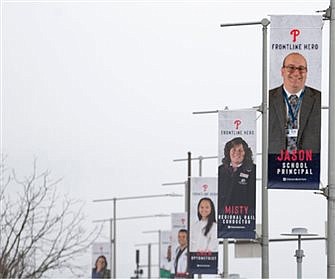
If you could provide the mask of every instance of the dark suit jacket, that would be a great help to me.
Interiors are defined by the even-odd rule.
[[[248,205],[249,210],[248,214],[254,214],[256,197],[256,165],[254,164],[247,166],[244,164],[238,168],[234,173],[232,167],[221,164],[219,167],[218,182],[219,180],[219,197],[221,197],[219,203],[219,212],[222,213],[225,206],[238,205]]]
[[[315,89],[306,86],[299,112],[299,126],[297,142],[298,149],[312,149],[313,153],[320,153],[321,119],[321,92]],[[282,149],[286,149],[286,132],[287,116],[285,100],[282,94],[283,90],[283,86],[270,90],[269,95],[269,153],[278,154]]]

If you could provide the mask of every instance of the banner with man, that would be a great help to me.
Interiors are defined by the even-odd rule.
[[[174,277],[186,277],[189,275],[188,268],[188,237],[187,212],[181,213],[171,213],[171,221],[172,227],[171,232],[172,266],[172,272]]]
[[[219,112],[219,147],[218,188],[218,238],[225,238],[255,239],[256,188],[256,164],[254,163],[256,158],[256,110],[238,110],[234,111],[228,110]]]
[[[268,188],[277,189],[319,189],[320,173],[320,149],[321,127],[321,68],[322,16],[292,15],[290,16],[271,16],[270,51],[269,105],[268,150]]]
[[[191,274],[218,274],[218,249],[217,226],[217,177],[191,177],[190,200],[190,208],[189,210],[190,214],[189,218],[190,226],[190,266],[189,270]]]

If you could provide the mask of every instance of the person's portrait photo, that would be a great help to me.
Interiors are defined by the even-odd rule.
[[[227,206],[239,206],[243,205],[248,206],[248,212],[239,212],[245,214],[254,214],[256,194],[256,166],[253,162],[253,154],[251,149],[243,138],[237,136],[226,143],[224,149],[224,158],[222,159],[222,163],[219,167],[219,172],[218,176],[219,182],[219,197],[223,198],[220,208]]]
[[[282,78],[282,84],[278,87],[274,88],[269,91],[269,136],[268,140],[269,144],[269,154],[279,154],[284,150],[290,152],[297,150],[310,150],[316,153],[320,153],[321,114],[321,92],[306,85],[308,70],[308,64],[306,59],[301,53],[293,52],[284,57],[280,71]]]
[[[188,231],[185,229],[180,229],[178,232],[178,244],[179,244],[175,252],[174,265],[174,277],[186,277],[187,275],[188,265],[188,249],[187,244],[188,246]]]
[[[212,200],[208,197],[204,197],[199,200],[197,207],[197,220],[192,226],[192,230],[190,248],[190,252],[217,252],[218,250],[217,230],[216,213],[214,204]]]
[[[107,269],[107,261],[105,256],[101,255],[96,259],[95,266],[92,270],[92,274],[91,278],[111,278],[111,273],[109,269]]]

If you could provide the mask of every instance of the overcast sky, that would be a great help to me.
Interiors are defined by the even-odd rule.
[[[193,115],[197,111],[211,111],[225,108],[236,109],[258,106],[261,102],[262,26],[250,26],[221,28],[220,23],[254,22],[273,14],[312,14],[329,6],[329,0],[263,1],[56,1],[1,1],[1,92],[2,152],[8,156],[7,163],[23,176],[30,172],[34,158],[38,158],[38,166],[41,170],[50,169],[54,178],[64,177],[58,189],[86,202],[87,226],[93,227],[93,220],[113,217],[112,203],[92,203],[93,199],[120,197],[175,192],[184,194],[183,185],[162,187],[162,183],[186,181],[187,162],[173,162],[174,159],[186,158],[189,150],[193,156],[217,156],[217,113]],[[324,237],[327,204],[325,198],[310,191],[270,190],[269,194],[270,238],[280,237],[280,233],[290,232],[292,227],[302,226]],[[135,247],[137,243],[158,242],[158,234],[143,234],[144,230],[165,230],[170,228],[170,218],[120,221],[118,225],[118,251],[117,276],[131,277],[135,268],[135,249],[141,249],[141,263],[146,264],[146,247]],[[183,198],[159,198],[148,200],[118,201],[118,217],[123,217],[163,213],[180,212],[184,210]],[[295,243],[270,243],[270,277],[296,277]],[[326,277],[325,243],[321,241],[302,242],[306,256],[303,260],[303,277]],[[244,277],[259,277],[261,273],[261,259],[234,259],[234,246],[230,246],[229,273],[238,273]],[[328,105],[328,53],[329,23],[325,22],[323,33],[323,56],[322,105]],[[322,110],[322,166],[321,179],[324,187],[327,183],[327,110]],[[203,161],[203,176],[216,176],[217,160]],[[257,184],[257,223],[261,222],[261,184]],[[107,223],[99,241],[108,241],[109,228]],[[84,260],[90,275],[91,256],[89,252]],[[198,176],[198,163],[193,163],[193,174]],[[262,152],[259,141],[257,151]],[[159,263],[155,257],[153,263]]]

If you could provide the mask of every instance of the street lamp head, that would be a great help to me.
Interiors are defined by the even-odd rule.
[[[142,231],[142,233],[158,233],[161,231],[159,230],[145,230],[147,231]]]
[[[148,195],[136,196],[118,197],[102,199],[96,199],[92,201],[95,202],[100,202],[113,201],[115,205],[116,201],[123,200],[139,199],[150,198],[168,197],[181,197],[184,195],[179,194],[172,192],[174,193],[160,194],[159,194]]]
[[[154,217],[168,217],[172,215],[168,214],[164,214],[160,213],[162,214],[155,214]]]
[[[173,197],[183,197],[183,195],[182,194],[178,194],[173,192],[173,193],[166,194],[168,195],[166,196]]]
[[[308,232],[307,228],[299,227],[295,227],[297,228],[292,228],[291,233],[283,233],[280,235],[287,236],[315,236],[318,234],[308,233]]]
[[[104,222],[113,221],[113,218],[109,218],[107,219],[98,219],[91,221],[94,223]]]
[[[299,228],[292,228],[291,233],[294,234],[307,234],[308,232],[307,228],[297,227]]]
[[[267,26],[271,23],[270,22],[267,18],[263,18],[261,21],[261,23],[263,26]]]

